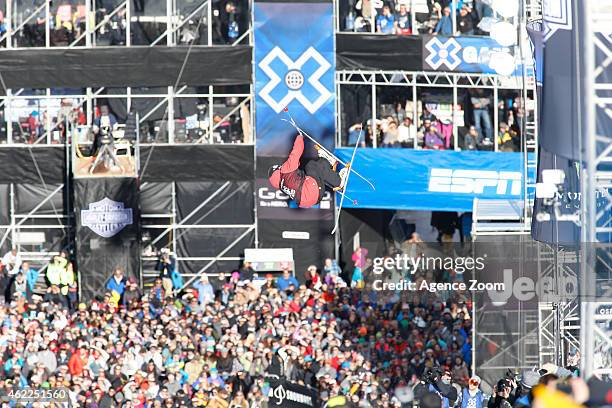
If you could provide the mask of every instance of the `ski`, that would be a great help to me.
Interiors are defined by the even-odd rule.
[[[344,181],[343,186],[341,190],[342,194],[339,206],[337,208],[334,227],[331,233],[331,236],[335,234],[339,224],[339,220],[343,204],[344,198],[347,197],[344,193],[347,188],[350,175],[352,171],[352,166],[356,153],[361,138],[362,132],[360,131],[355,147],[352,154],[351,160],[344,165],[350,170],[346,174],[346,178]]]
[[[285,111],[289,116],[291,120],[284,119],[280,119],[292,125],[299,133],[308,138],[324,152],[328,155],[332,157],[341,164],[347,167],[347,163],[345,163],[332,153],[323,146],[315,139],[300,128],[295,122],[289,113],[287,109]],[[375,190],[375,187],[372,182],[356,171],[349,167],[349,172],[351,172],[369,184],[372,189]]]

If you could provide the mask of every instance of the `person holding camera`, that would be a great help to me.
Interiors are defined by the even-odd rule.
[[[442,404],[442,408],[448,408],[453,407],[457,398],[458,394],[456,389],[451,382],[452,378],[451,373],[448,369],[443,371],[439,368],[432,368],[425,373],[423,378],[420,383],[416,385],[414,391],[415,399],[422,400],[427,396],[431,394],[436,394],[441,398]]]
[[[514,388],[516,388],[514,380],[505,378],[498,381],[497,385],[494,387],[493,394],[489,401],[487,405],[488,408],[512,408],[512,405],[509,400],[512,392]]]
[[[166,299],[167,298],[171,298],[173,295],[173,284],[172,275],[175,269],[176,265],[176,261],[174,257],[170,255],[170,250],[167,248],[162,248],[160,254],[158,261],[157,268],[156,268],[160,273],[159,277],[162,281],[163,286]]]

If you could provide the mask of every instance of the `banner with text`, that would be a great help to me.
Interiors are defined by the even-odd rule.
[[[335,129],[335,90],[334,83],[335,59],[333,21],[333,7],[331,1],[310,1],[286,2],[259,0],[254,2],[254,35],[256,114],[257,156],[282,157],[289,153],[296,134],[295,128],[280,119],[289,119],[289,113],[301,128],[329,149],[333,149]],[[314,154],[309,142],[305,150],[305,155]],[[288,107],[288,113],[283,111]]]
[[[518,77],[522,77],[522,65],[519,57],[515,52],[515,46],[503,46],[494,39],[489,37],[471,37],[467,36],[455,37],[433,36],[424,36],[422,46],[423,60],[423,69],[427,71],[444,71],[474,73],[495,74]],[[534,76],[533,63],[527,66],[527,76]]]
[[[376,192],[358,177],[351,176],[346,193],[358,203],[346,199],[343,204],[347,208],[419,210],[432,211],[472,211],[474,198],[487,199],[521,199],[523,195],[523,153],[472,151],[465,152],[400,149],[359,149],[353,162],[353,168],[374,183]],[[352,148],[336,149],[336,156],[345,161],[350,160]]]

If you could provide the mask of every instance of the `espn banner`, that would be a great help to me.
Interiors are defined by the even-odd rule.
[[[137,178],[80,178],[74,180],[74,201],[76,221],[76,246],[77,264],[79,269],[82,300],[87,301],[104,294],[106,283],[115,268],[121,267],[126,277],[133,277],[139,281],[140,274],[139,199],[139,190]]]
[[[346,193],[352,197],[360,197],[357,204],[347,200],[343,203],[346,208],[441,211],[472,211],[474,198],[520,200],[523,196],[523,166],[522,153],[510,152],[464,151],[466,152],[401,149],[362,149],[357,151],[354,162],[362,175],[374,183],[376,187],[376,192],[358,177],[351,177]],[[336,149],[336,155],[343,160],[349,160],[352,153],[352,148]],[[529,174],[530,180],[536,174]]]
[[[333,22],[333,8],[331,0],[316,1],[280,2],[276,0],[256,0],[254,4],[254,38],[256,106],[256,138],[257,156],[286,157],[292,146],[297,132],[291,125],[280,119],[290,119],[283,109],[288,108],[289,113],[300,127],[330,150],[334,148],[335,122],[335,89],[334,85],[335,57]],[[304,155],[313,157],[315,153],[311,143],[307,141]]]

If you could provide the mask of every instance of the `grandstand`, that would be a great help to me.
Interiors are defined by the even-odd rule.
[[[612,2],[517,0],[64,0],[0,1],[0,319],[0,405],[11,407],[33,402],[88,407],[399,407],[612,406],[612,256],[609,92]],[[306,180],[295,191],[271,182],[271,167],[282,164],[302,138],[307,135],[297,175],[316,178],[320,191],[316,204],[302,209]],[[306,165],[328,161],[352,170],[339,189],[314,177]],[[401,283],[396,290],[377,290],[380,282]],[[48,391],[26,396],[23,390]]]

